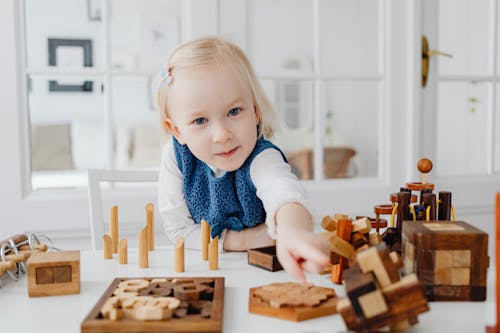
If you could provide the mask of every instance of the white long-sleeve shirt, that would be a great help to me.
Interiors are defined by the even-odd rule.
[[[275,222],[275,213],[284,203],[297,202],[309,209],[305,191],[303,187],[292,172],[290,167],[283,159],[279,151],[275,149],[265,149],[254,158],[250,167],[250,177],[256,189],[256,195],[263,203],[266,214],[266,223],[269,235],[274,239],[276,231]],[[172,138],[165,144],[162,154],[162,158],[159,175],[158,208],[163,221],[166,234],[173,244],[180,237],[184,237],[186,248],[199,250],[201,246],[201,225],[194,222],[189,211],[183,192],[183,177],[176,160]],[[210,167],[217,178],[223,176],[226,172]],[[226,229],[219,238],[219,248],[221,251]]]

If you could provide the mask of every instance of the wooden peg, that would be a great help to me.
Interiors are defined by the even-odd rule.
[[[128,246],[127,239],[121,239],[119,242],[119,251],[118,249],[119,264],[127,264],[128,262]]]
[[[428,173],[432,170],[433,166],[432,161],[426,158],[423,158],[418,161],[417,166],[418,170],[422,173],[422,182],[421,180],[422,185],[423,185],[427,184],[427,177]]]
[[[139,233],[138,238],[138,244],[139,264],[139,268],[148,268],[148,247],[147,232],[147,228],[143,228]]]
[[[112,259],[112,253],[113,255],[112,248],[112,240],[110,236],[111,235],[106,234],[104,235],[103,236],[103,249],[104,259]]]
[[[208,248],[210,240],[210,226],[208,222],[202,219],[201,224],[201,241],[202,259],[204,260],[208,260],[209,258],[209,253]]]
[[[175,246],[175,271],[178,272],[184,272],[184,239],[185,238],[181,237],[177,239]]]
[[[218,236],[213,239],[212,240],[209,245],[209,270],[217,270],[218,268]]]
[[[149,250],[153,250],[155,249],[154,240],[154,206],[151,202],[146,205],[146,225],[148,232],[147,231],[148,239],[148,248]]]
[[[115,205],[110,210],[109,230],[112,243],[112,249],[113,253],[117,253],[118,251],[118,207],[119,206]]]

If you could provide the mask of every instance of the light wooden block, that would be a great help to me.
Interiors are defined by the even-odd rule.
[[[76,294],[80,293],[80,251],[62,251],[60,252],[36,252],[31,255],[27,262],[28,268],[28,293],[29,297],[33,297],[57,295]]]
[[[127,239],[121,239],[119,243],[119,250],[118,254],[119,264],[127,264],[128,262],[128,244]]]
[[[104,236],[103,234],[103,255],[104,259],[112,259],[113,251],[112,239],[109,234],[105,234]]]
[[[366,217],[363,217],[352,222],[353,227],[352,232],[367,233],[371,230],[371,224],[370,220]]]
[[[371,318],[384,313],[388,311],[388,307],[386,303],[383,295],[380,289],[378,289],[373,291],[369,292],[358,297],[359,304],[362,309],[365,318]]]
[[[209,270],[217,270],[218,268],[218,237],[215,237],[209,244]]]
[[[154,250],[155,248],[154,235],[154,206],[151,202],[146,205],[146,223],[148,239],[148,250]]]
[[[331,235],[329,239],[330,245],[330,250],[346,258],[351,258],[356,252],[354,248],[350,243],[335,235]]]
[[[117,253],[118,251],[118,244],[119,238],[118,240],[119,235],[118,228],[118,206],[114,205],[110,210],[109,231],[112,243],[112,249],[113,253]]]
[[[208,248],[210,240],[210,226],[208,222],[202,219],[201,224],[201,245],[202,259],[207,261],[209,257]]]
[[[361,269],[364,273],[369,272],[373,272],[377,280],[381,287],[389,286],[392,283],[388,273],[379,255],[376,247],[372,247],[368,249],[357,254],[357,261]]]
[[[184,239],[185,238],[181,237],[177,239],[175,246],[175,271],[178,272],[184,272],[184,254]]]
[[[149,266],[148,253],[148,242],[147,229],[146,227],[141,231],[139,232],[138,237],[138,244],[139,268],[148,268]]]
[[[382,242],[381,235],[378,233],[370,233],[368,236],[368,244],[371,246],[376,245]]]
[[[338,222],[333,217],[329,216],[325,216],[322,220],[321,225],[322,228],[330,232],[336,230]]]

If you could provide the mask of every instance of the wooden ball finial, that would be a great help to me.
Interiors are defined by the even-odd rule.
[[[433,166],[432,162],[430,159],[424,158],[422,158],[418,161],[417,166],[418,170],[422,173],[428,173],[432,170]]]

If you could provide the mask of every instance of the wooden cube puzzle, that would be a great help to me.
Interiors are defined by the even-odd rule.
[[[430,221],[426,222],[420,221],[403,221],[403,236],[402,251],[404,266],[407,273],[416,273],[423,286],[426,297],[431,301],[449,301],[453,300],[474,301],[482,301],[486,300],[487,269],[489,265],[488,248],[488,234],[481,230],[465,222]]]
[[[28,267],[28,293],[29,297],[47,296],[57,295],[76,294],[80,293],[80,251],[62,251],[60,252],[39,252],[33,253],[27,263]]]
[[[348,330],[363,333],[373,332],[383,327],[389,326],[392,331],[418,323],[417,315],[429,310],[428,303],[416,275],[412,274],[401,277],[400,272],[402,261],[396,252],[390,252],[384,242],[357,253],[351,262],[351,267],[344,272],[344,284],[348,298],[340,299],[337,304],[337,310],[342,316]]]

